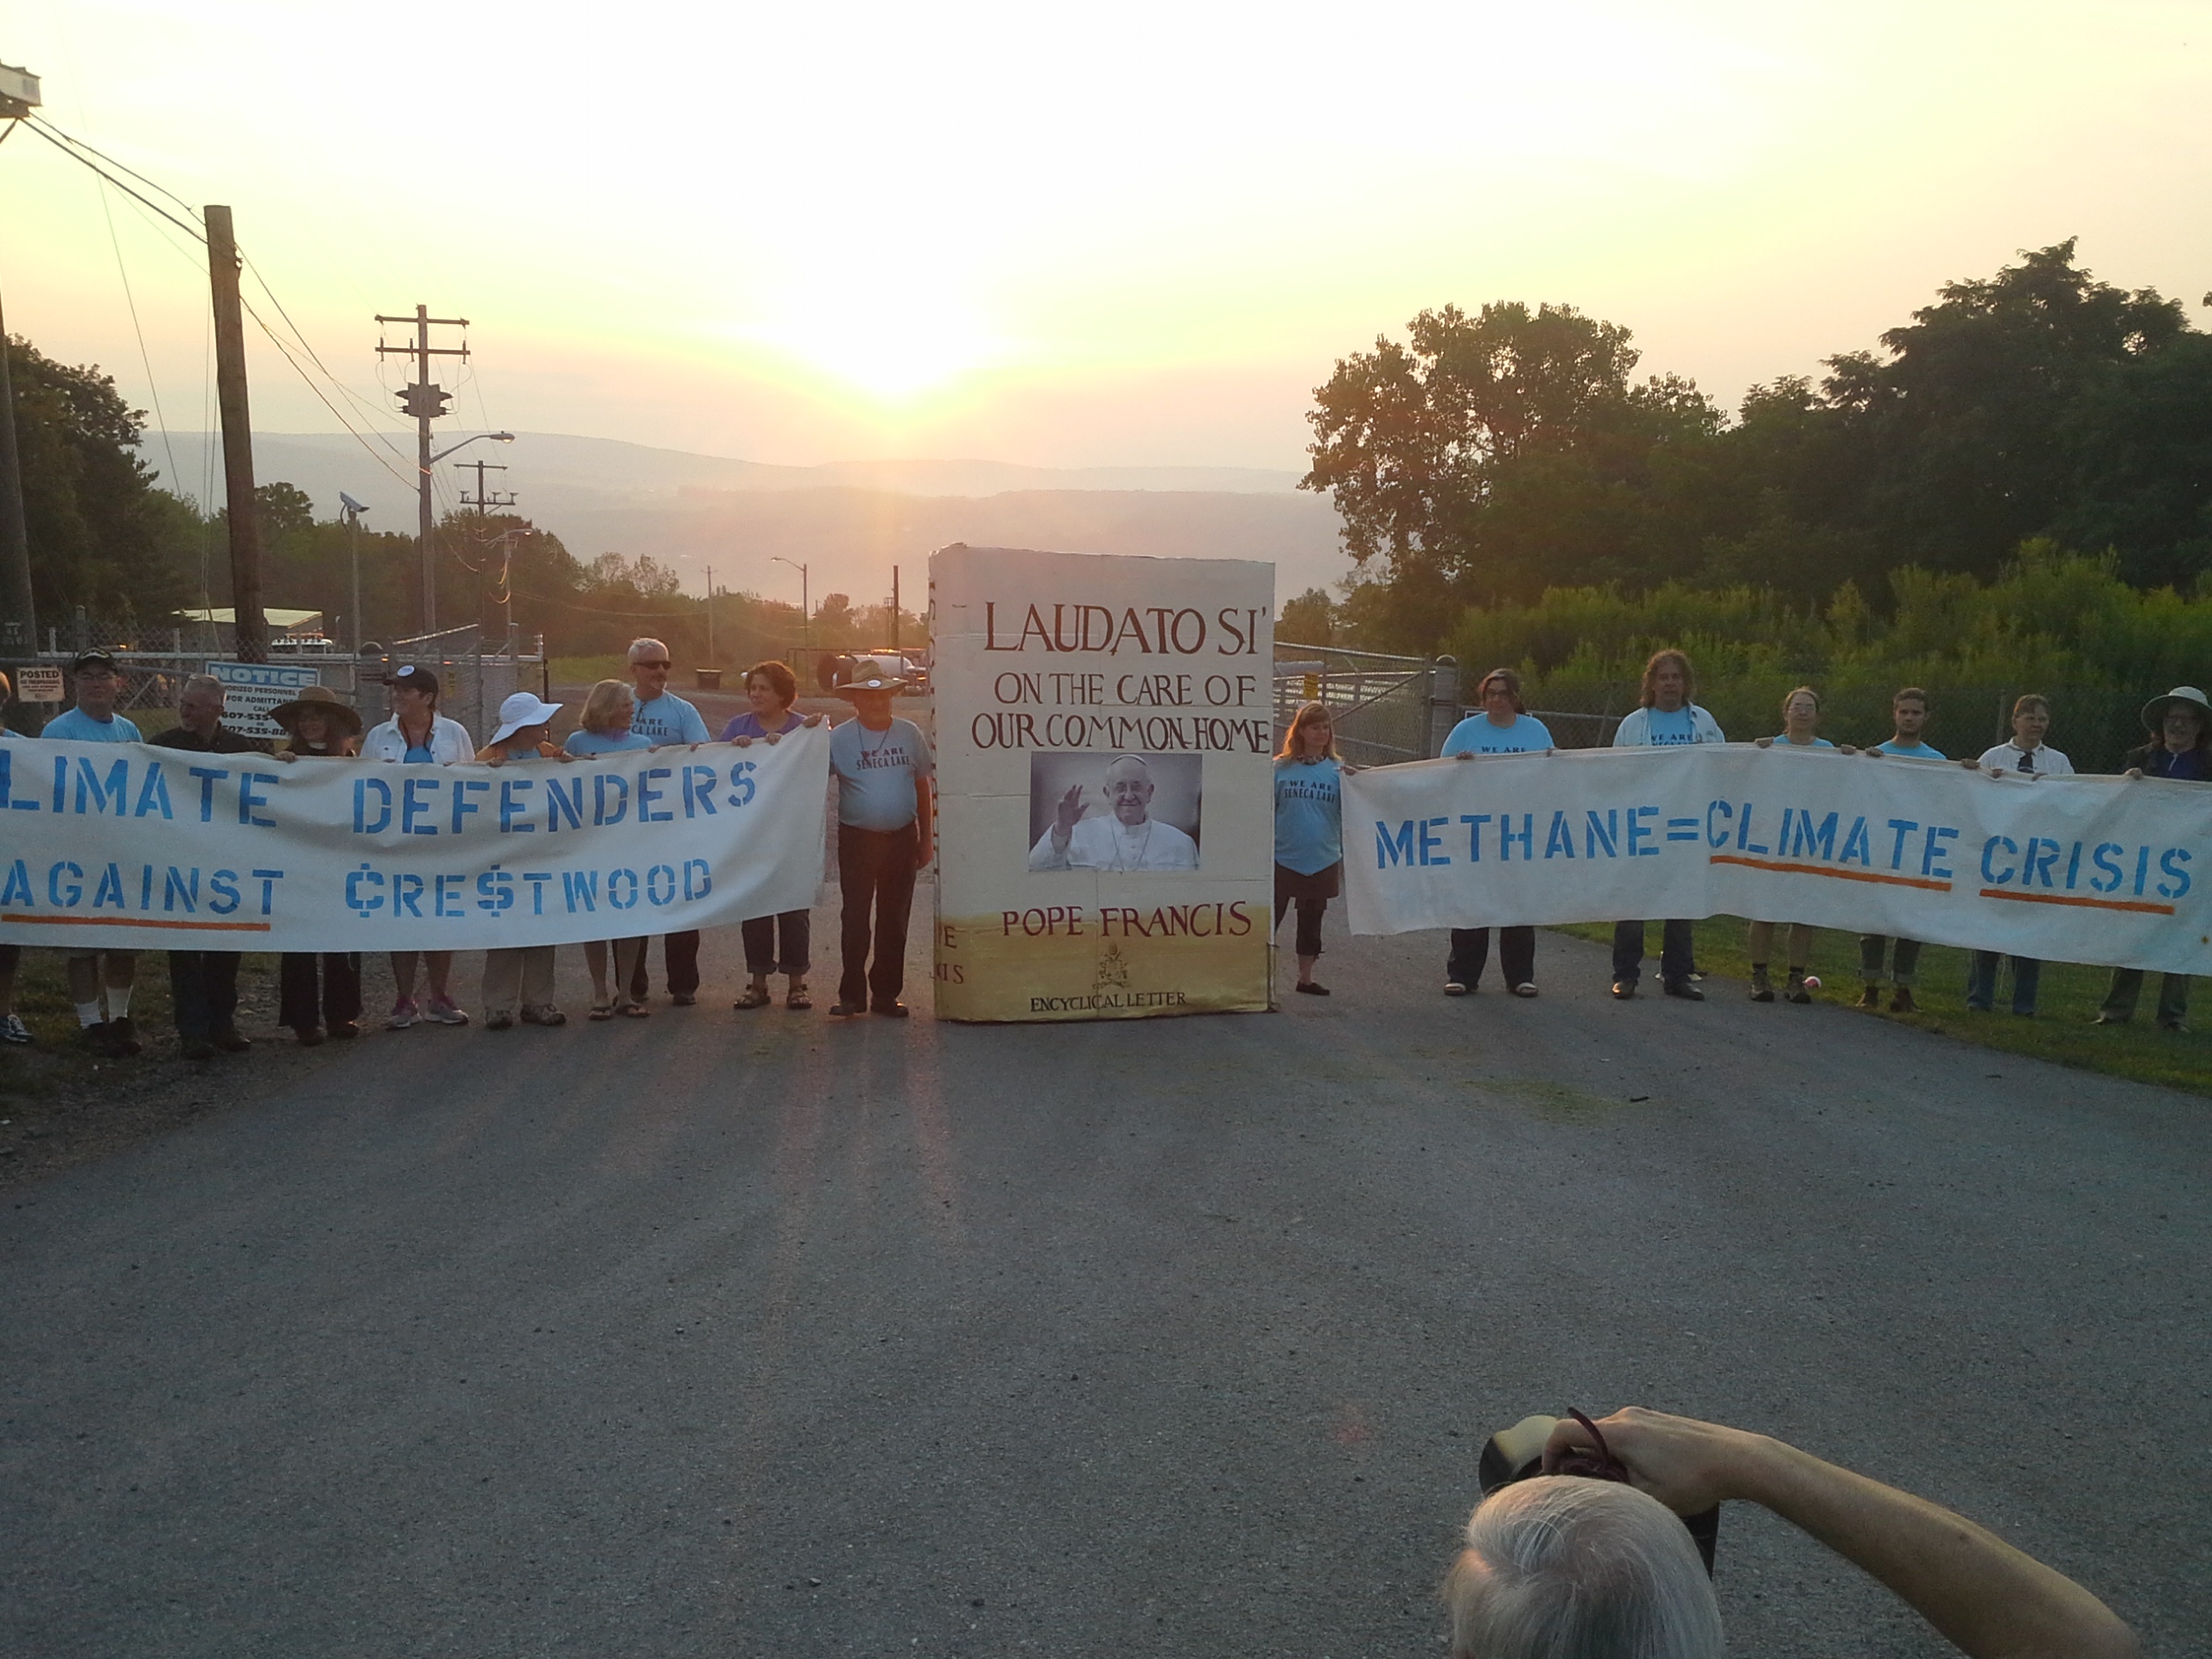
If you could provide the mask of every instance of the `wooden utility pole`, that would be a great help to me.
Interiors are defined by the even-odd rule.
[[[232,210],[228,206],[209,205],[204,209],[213,299],[218,397],[224,450],[236,657],[242,663],[266,662],[269,634],[262,605],[260,536],[255,501],[251,429],[240,296],[240,263],[236,249]]]
[[[413,322],[416,327],[414,344],[392,346],[379,340],[378,356],[404,355],[412,359],[418,378],[402,389],[401,406],[418,424],[418,534],[422,588],[422,631],[425,635],[436,632],[436,575],[432,499],[434,456],[431,447],[431,421],[444,415],[452,395],[430,380],[431,358],[442,355],[467,359],[468,347],[439,348],[429,345],[431,327],[468,327],[467,319],[432,319],[425,305],[418,303],[413,318],[377,315],[378,324]]]

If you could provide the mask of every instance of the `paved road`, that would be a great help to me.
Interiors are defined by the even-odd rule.
[[[1,1217],[0,1651],[40,1656],[1420,1655],[1439,1649],[1435,1581],[1470,1500],[1481,1435],[1529,1410],[1641,1401],[1764,1427],[1955,1504],[2092,1584],[2170,1655],[2201,1652],[2212,1618],[2205,1322],[2212,1116],[2202,1102],[1978,1052],[1827,1008],[1605,1001],[1599,951],[1546,936],[1542,1001],[1442,1001],[1435,940],[1337,941],[1325,964],[1339,993],[1274,1016],[998,1030],[728,1011],[734,944],[709,943],[709,1003],[635,1024],[378,1036],[307,1086],[11,1197]],[[1918,1655],[1947,1650],[1909,1616],[1771,1519],[1731,1510],[1719,1578],[1737,1655]]]

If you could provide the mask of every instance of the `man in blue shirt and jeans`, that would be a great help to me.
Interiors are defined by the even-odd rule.
[[[856,661],[850,681],[837,692],[855,703],[857,718],[834,728],[830,761],[838,788],[838,861],[842,898],[842,978],[833,1015],[854,1015],[868,1012],[903,1019],[908,1012],[900,1001],[907,931],[916,876],[931,861],[933,835],[933,753],[917,725],[893,715],[893,697],[905,683],[872,658]]]
[[[656,639],[641,638],[632,642],[627,654],[627,665],[633,686],[632,734],[647,738],[654,747],[707,742],[712,736],[696,707],[666,689],[673,662],[668,645]],[[693,1006],[701,979],[698,965],[701,935],[696,929],[663,936],[664,970],[671,1001],[677,1006]],[[634,1002],[643,1004],[649,995],[649,978],[645,951],[640,947],[628,993]]]

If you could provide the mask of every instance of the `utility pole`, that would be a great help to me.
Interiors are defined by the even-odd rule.
[[[4,317],[0,315],[0,645],[36,654],[37,630],[30,580],[27,528],[22,497]]]
[[[706,570],[706,620],[707,661],[709,667],[716,665],[714,639],[714,602],[715,594],[712,566],[707,566]]]
[[[213,300],[218,396],[223,442],[233,606],[234,651],[239,662],[259,663],[267,661],[267,626],[262,606],[259,527],[255,507],[251,441],[239,287],[240,264],[236,248],[232,210],[228,206],[209,205],[204,208]]]
[[[898,650],[899,643],[900,602],[899,572],[898,565],[894,564],[893,571],[893,577],[890,626],[890,645],[894,652]]]
[[[400,408],[418,423],[418,540],[420,551],[423,608],[422,630],[426,634],[436,632],[436,574],[434,547],[431,421],[443,416],[451,395],[429,380],[432,357],[447,356],[466,359],[469,353],[466,344],[452,348],[431,346],[429,332],[432,327],[468,327],[467,319],[432,319],[424,305],[418,303],[413,317],[376,315],[378,324],[413,322],[416,338],[411,345],[389,346],[380,339],[377,349],[378,356],[404,356],[412,359],[416,378],[400,393]]]
[[[511,491],[486,492],[483,474],[492,470],[507,470],[505,464],[475,461],[454,464],[457,471],[474,470],[477,474],[476,494],[472,498],[464,488],[461,498],[462,505],[476,507],[480,516],[493,507],[510,507],[516,505],[516,494]]]
[[[370,509],[345,493],[340,492],[341,506],[349,526],[351,558],[353,642],[352,650],[357,674],[364,633],[361,604],[359,563],[360,515]]]

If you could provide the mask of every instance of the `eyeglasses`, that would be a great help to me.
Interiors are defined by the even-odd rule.
[[[672,667],[672,663],[665,658],[659,660],[643,660],[633,663],[632,666],[638,669],[667,671]]]

